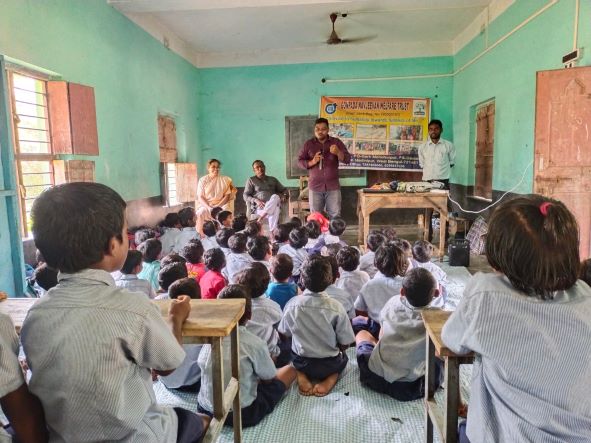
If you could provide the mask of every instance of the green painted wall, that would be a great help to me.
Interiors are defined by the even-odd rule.
[[[114,188],[127,200],[160,195],[158,139],[157,134],[157,113],[162,112],[175,116],[178,124],[178,142],[181,159],[196,161],[198,142],[197,112],[198,106],[198,70],[177,55],[166,49],[156,40],[102,0],[73,1],[69,0],[1,0],[0,5],[0,53],[60,74],[64,80],[93,86],[95,93],[100,154],[96,159],[96,180]]]
[[[561,0],[497,46],[477,61],[454,77],[453,102],[454,141],[459,154],[452,181],[467,185],[474,184],[474,157],[473,110],[475,105],[494,97],[496,104],[495,127],[495,151],[493,177],[493,189],[506,191],[513,188],[519,181],[524,171],[533,160],[534,142],[536,71],[562,69],[561,57],[572,50],[574,22],[575,0]],[[538,0],[517,0],[507,11],[491,23],[489,31],[489,46],[496,41],[549,2]],[[583,0],[581,4],[579,24],[578,46],[585,48],[581,65],[589,65],[591,61],[591,30],[589,24],[591,13],[591,2]],[[485,36],[481,35],[473,40],[454,57],[454,66],[457,70],[486,48]],[[533,167],[528,168],[524,182],[513,192],[526,193],[533,191]]]
[[[254,158],[262,158],[267,165],[268,172],[286,184],[295,185],[295,180],[286,181],[285,164],[285,116],[317,114],[319,109],[319,100],[322,95],[428,97],[433,99],[432,112],[450,129],[445,135],[451,139],[452,117],[452,79],[448,78],[332,83],[321,83],[321,78],[357,78],[446,73],[452,70],[452,57],[424,58],[334,63],[283,65],[252,67],[200,69],[199,130],[203,159],[214,157],[223,161],[223,173],[232,177],[237,185],[242,187],[252,172],[250,166]],[[365,178],[350,178],[342,180],[343,185],[365,185]]]

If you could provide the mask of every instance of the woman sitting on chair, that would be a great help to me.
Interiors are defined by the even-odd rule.
[[[198,182],[196,208],[196,228],[199,233],[203,234],[202,229],[203,223],[207,220],[211,220],[211,210],[215,207],[221,207],[225,210],[233,212],[234,208],[234,202],[237,191],[229,177],[220,175],[221,163],[218,159],[210,159],[208,162],[208,174],[200,178]]]

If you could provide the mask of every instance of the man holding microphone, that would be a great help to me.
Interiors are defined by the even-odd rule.
[[[339,162],[350,163],[351,156],[341,140],[328,135],[329,129],[328,119],[319,118],[315,121],[314,132],[315,136],[306,142],[300,151],[298,157],[298,164],[309,171],[309,199],[311,212],[319,212],[325,210],[331,219],[341,214],[341,196],[338,172]]]

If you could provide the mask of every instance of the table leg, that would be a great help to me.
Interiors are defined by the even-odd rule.
[[[429,241],[429,231],[432,220],[433,209],[431,208],[425,208],[424,217],[423,236],[423,240],[428,241]]]
[[[358,244],[361,245],[365,245],[365,242],[363,230],[363,223],[362,202],[362,196],[358,196],[357,210],[358,220]]]
[[[239,344],[239,329],[237,324],[231,332],[231,363],[232,377],[236,379],[239,383],[240,375]],[[239,388],[233,400],[233,421],[234,443],[240,443],[242,440],[242,426],[241,413],[240,390]]]
[[[433,443],[433,423],[430,416],[428,401],[433,398],[435,391],[435,348],[433,343],[428,334],[426,334],[426,362],[425,385],[425,437],[424,439],[425,443]]]
[[[444,428],[443,434],[444,434],[446,443],[457,443],[458,414],[459,398],[459,371],[460,365],[458,359],[451,357],[445,357],[445,409],[444,413],[445,417]]]
[[[443,261],[443,258],[445,254],[445,239],[447,231],[447,216],[444,215],[443,212],[440,212],[440,230],[439,251],[439,255],[440,261]]]
[[[224,380],[223,371],[223,364],[222,341],[222,337],[214,337],[212,340],[212,364],[213,398],[213,414],[216,419],[223,420],[224,412],[223,399],[224,391],[223,378]]]

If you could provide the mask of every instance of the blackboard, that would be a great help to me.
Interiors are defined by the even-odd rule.
[[[308,171],[299,167],[297,159],[299,151],[303,147],[304,143],[314,135],[314,125],[315,121],[318,117],[315,115],[307,115],[303,116],[286,116],[285,119],[286,130],[285,128],[286,140],[286,174],[288,179],[296,179],[302,176],[308,175]],[[365,170],[353,169],[340,169],[339,173],[340,177],[362,177]]]

